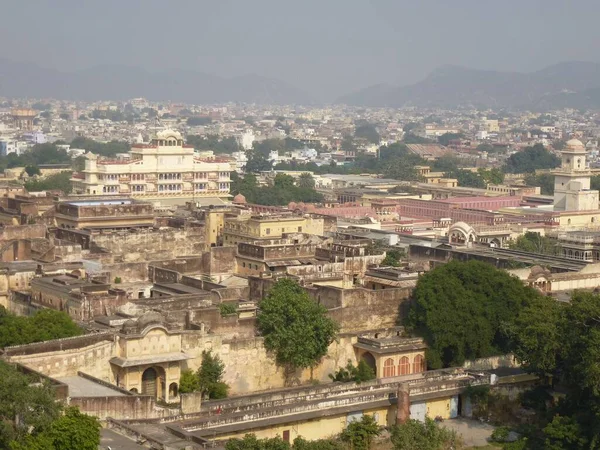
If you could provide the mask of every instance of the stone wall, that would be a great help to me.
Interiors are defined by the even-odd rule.
[[[202,257],[203,267],[202,273],[211,274],[232,274],[235,270],[235,263],[236,247],[213,247],[207,252],[203,253]]]
[[[5,226],[0,229],[0,241],[4,241],[14,239],[23,239],[46,238],[47,227],[45,225],[37,224],[33,224],[31,225],[27,225]]]
[[[86,414],[98,417],[101,421],[110,417],[119,420],[134,420],[158,418],[167,417],[173,415],[173,411],[165,408],[157,407],[154,397],[149,396],[108,396],[104,397],[74,397],[70,399],[69,405],[79,407],[80,411]]]
[[[107,250],[117,255],[123,255],[123,261],[128,262],[174,258],[174,257],[197,254],[201,252],[204,244],[204,228],[175,228],[138,230],[134,232],[126,231],[95,233],[91,235],[91,248],[99,247]]]
[[[198,333],[184,335],[183,342],[183,351],[195,357],[187,362],[188,367],[196,371],[201,362],[201,356],[202,350],[210,350],[219,355],[225,365],[224,381],[229,384],[231,395],[243,394],[261,390],[282,388],[286,385],[283,369],[277,366],[274,359],[266,350],[263,345],[263,339],[259,337],[244,339],[237,339],[225,340],[219,335],[202,335]],[[329,374],[346,365],[349,359],[356,365],[356,357],[353,345],[356,338],[347,336],[341,336],[338,341],[331,344],[328,354],[313,371],[313,379],[322,383],[329,382]],[[290,377],[289,384],[294,385],[310,382],[310,370],[301,371]]]

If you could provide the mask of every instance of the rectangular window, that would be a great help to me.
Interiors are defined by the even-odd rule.
[[[302,226],[299,226],[298,228],[298,232],[302,232]]]
[[[270,233],[270,228],[266,228],[265,231],[265,232],[268,236]]]

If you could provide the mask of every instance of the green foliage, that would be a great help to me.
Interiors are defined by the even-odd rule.
[[[428,144],[435,143],[435,142],[429,139],[425,138],[422,137],[412,133],[409,132],[404,135],[403,140],[404,144]]]
[[[524,180],[526,185],[532,187],[540,187],[540,193],[543,195],[554,195],[554,175],[547,173],[536,174],[534,173],[530,173],[525,175]],[[595,177],[592,177],[592,182],[593,182]],[[591,188],[594,189],[594,187]]]
[[[376,128],[372,124],[364,123],[365,124],[358,125],[355,130],[354,134],[355,138],[361,138],[373,144],[379,144],[380,140],[380,136]]]
[[[310,441],[306,440],[300,436],[295,439],[292,445],[284,441],[279,437],[263,439],[257,439],[254,434],[246,434],[243,439],[232,439],[227,442],[225,446],[225,450],[315,450],[342,450],[343,447],[339,441],[332,439],[325,439]]]
[[[440,145],[447,146],[449,145],[451,141],[464,138],[464,135],[461,133],[444,133],[444,134],[438,137],[438,142]]]
[[[220,303],[219,306],[220,313],[221,317],[224,317],[228,315],[236,314],[237,312],[237,307],[235,304],[229,303]]]
[[[381,433],[381,429],[373,417],[365,414],[362,417],[360,421],[356,420],[349,423],[345,430],[341,433],[340,437],[341,441],[349,444],[353,450],[367,450],[369,449],[373,439]]]
[[[375,379],[375,374],[373,370],[364,360],[360,360],[357,366],[354,366],[350,360],[348,360],[347,365],[341,368],[334,374],[329,374],[329,377],[335,382],[354,382],[359,383]]]
[[[224,370],[224,364],[218,355],[213,355],[211,351],[204,350],[202,353],[202,361],[197,373],[200,391],[201,391],[211,399],[219,399],[227,397],[229,386],[222,381]]]
[[[116,284],[120,284],[122,282],[122,278],[118,276],[114,278],[114,283]]]
[[[402,250],[391,249],[386,251],[386,256],[380,265],[384,266],[399,267],[403,258],[406,256],[405,252]]]
[[[508,438],[510,431],[509,427],[504,426],[500,426],[500,427],[495,428],[491,435],[491,440],[495,442],[505,442]]]
[[[81,335],[82,331],[65,312],[47,309],[39,311],[33,316],[29,317],[16,316],[7,312],[5,308],[0,306],[0,349],[8,346],[26,344],[61,338]]]
[[[267,205],[286,205],[292,202],[296,202],[315,203],[323,201],[323,196],[314,189],[294,185],[294,179],[287,175],[280,174],[276,175],[274,186],[258,187],[256,176],[252,173],[247,173],[243,178],[235,173],[231,173],[231,194],[236,196],[239,192],[244,195],[248,203]]]
[[[260,312],[257,318],[258,330],[264,338],[264,344],[267,350],[274,353],[277,364],[283,366],[289,371],[315,366],[327,352],[329,346],[333,341],[338,330],[338,326],[332,319],[328,318],[326,308],[314,301],[295,281],[286,278],[276,282],[259,305]]]
[[[509,352],[509,341],[504,331],[507,324],[513,322],[521,309],[531,303],[539,294],[531,288],[524,286],[520,280],[486,263],[475,261],[464,262],[452,261],[421,276],[413,293],[414,303],[409,313],[408,325],[424,337],[429,347],[427,351],[428,366],[435,369],[450,366],[461,365],[467,359],[473,359]]]
[[[272,166],[272,162],[268,159],[268,155],[263,154],[258,152],[254,150],[250,150],[246,152],[247,156],[247,162],[244,168],[245,172],[254,174],[262,172],[271,170]]]
[[[100,430],[101,426],[96,418],[83,414],[76,407],[66,408],[65,413],[57,420],[52,425],[48,433],[49,438],[52,443],[55,450],[70,450],[74,449],[83,450],[96,450],[100,443]]]
[[[394,450],[444,450],[452,448],[459,448],[460,440],[455,432],[439,426],[431,419],[427,417],[424,422],[410,419],[404,424],[393,427],[391,431],[391,440]]]
[[[0,448],[4,449],[9,448],[9,442],[22,442],[29,433],[34,437],[49,430],[53,422],[60,416],[60,405],[55,401],[53,389],[46,385],[34,385],[29,377],[19,372],[12,366],[4,362],[0,361],[0,410]]]
[[[509,248],[528,252],[552,255],[560,255],[561,251],[557,241],[553,239],[543,236],[539,233],[535,232],[526,232],[525,234],[520,236],[515,240],[509,241]]]
[[[560,163],[560,158],[550,152],[541,144],[535,144],[534,146],[525,148],[525,149],[510,156],[507,161],[505,170],[509,173],[532,173],[539,169],[551,169],[557,167]]]
[[[96,140],[83,137],[76,137],[70,142],[71,148],[80,148],[100,156],[113,157],[120,153],[125,153],[129,152],[131,147],[129,143],[124,141],[119,141],[113,140],[106,143],[94,141]]]
[[[66,194],[70,193],[72,189],[72,185],[70,180],[72,175],[71,170],[50,175],[42,179],[27,181],[24,185],[25,189],[30,192],[34,192],[52,190],[59,190]]]
[[[597,448],[596,446],[592,447],[588,447],[588,441],[582,431],[580,424],[573,418],[556,415],[553,419],[543,430],[545,438],[544,444],[544,448],[548,450],[573,450],[580,449]]]
[[[489,184],[501,184],[504,179],[504,174],[501,170],[496,168],[490,169],[479,168],[477,172],[461,169],[461,167],[464,163],[457,157],[450,155],[446,155],[441,157],[433,163],[432,170],[444,172],[446,177],[451,178],[456,178],[458,182],[459,186],[479,188],[484,188]]]
[[[299,177],[297,182],[297,186],[300,188],[305,189],[314,189],[315,187],[315,181],[313,177],[310,173],[302,173]]]
[[[24,169],[28,176],[40,175],[41,173],[39,167],[30,165],[28,165]]]
[[[189,369],[187,369],[182,371],[180,376],[179,391],[182,394],[187,393],[191,393],[200,391],[200,385],[198,377],[196,373]]]
[[[186,141],[186,143],[193,146],[197,150],[211,150],[215,152],[215,154],[231,154],[241,150],[241,148],[234,137],[221,137],[217,135],[197,136],[199,135],[188,135]]]

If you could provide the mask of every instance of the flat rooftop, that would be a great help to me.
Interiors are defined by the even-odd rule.
[[[67,377],[55,378],[59,381],[69,386],[69,397],[96,397],[119,396],[124,396],[125,394],[116,389],[113,389],[109,387],[80,376],[71,376]]]
[[[112,200],[96,200],[78,201],[74,201],[64,202],[67,204],[75,206],[101,206],[124,205],[128,205],[134,202],[130,199],[116,199]]]

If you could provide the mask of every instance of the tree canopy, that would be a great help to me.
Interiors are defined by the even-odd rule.
[[[41,310],[32,316],[28,317],[18,316],[8,313],[4,307],[0,306],[0,349],[8,346],[25,344],[81,335],[83,330],[64,312],[48,309]]]
[[[97,419],[80,413],[77,408],[66,408],[63,412],[61,404],[56,401],[53,388],[20,372],[14,367],[4,362],[0,361],[0,437],[0,448],[15,450],[69,450],[77,448],[83,450],[96,450],[100,442],[100,425]]]
[[[525,175],[524,180],[526,185],[532,187],[540,187],[540,191],[542,195],[554,195],[554,175],[547,173],[536,174],[534,173],[529,173]],[[592,182],[593,182],[596,177],[592,177]]]
[[[66,194],[70,193],[72,190],[72,185],[71,181],[72,171],[63,171],[65,172],[55,173],[44,178],[29,180],[25,182],[24,186],[27,191],[32,192],[51,190],[59,190]]]
[[[371,124],[367,123],[363,123],[356,127],[354,135],[356,138],[360,138],[364,139],[368,142],[374,144],[379,144],[381,138],[375,126]]]
[[[427,417],[424,422],[412,419],[403,424],[393,427],[391,431],[391,440],[394,450],[444,450],[454,448],[459,448],[459,438],[455,432],[443,427],[438,426],[432,419]]]
[[[505,327],[515,319],[521,309],[526,306],[539,296],[538,292],[526,286],[517,278],[484,262],[474,261],[464,262],[452,261],[421,276],[413,293],[414,303],[409,313],[408,324],[411,328],[424,337],[429,347],[426,353],[429,367],[433,369],[450,366],[461,365],[465,360],[506,353],[510,350],[510,342],[504,331]]]
[[[294,181],[293,177],[283,174],[277,174],[274,180],[273,186],[258,186],[256,176],[252,173],[248,173],[242,177],[233,172],[230,179],[232,179],[231,190],[232,195],[243,194],[248,203],[267,205],[287,205],[291,202],[319,203],[323,201],[323,195],[317,192],[314,188],[307,187],[311,180],[314,187],[314,180],[310,176],[310,180],[301,176],[297,183]]]
[[[509,242],[509,248],[528,252],[552,255],[559,255],[561,252],[557,240],[540,235],[540,233],[532,232],[526,232],[525,234],[520,236],[515,240]]]
[[[242,150],[237,141],[234,137],[221,137],[217,135],[209,135],[206,136],[188,135],[186,139],[186,143],[193,146],[197,150],[212,150],[216,154],[226,154],[230,155],[235,152]]]
[[[557,167],[560,163],[560,158],[550,152],[541,144],[536,144],[533,146],[527,147],[523,150],[512,155],[507,159],[505,170],[509,173],[531,173],[538,169],[551,169]]]
[[[319,304],[309,296],[307,292],[294,281],[287,277],[276,282],[259,305],[260,312],[257,318],[258,330],[264,338],[264,344],[266,349],[274,354],[277,363],[290,371],[316,366],[327,352],[329,346],[333,341],[338,330],[338,324],[328,317],[326,308]]]
[[[113,140],[106,143],[96,141],[92,139],[84,137],[75,137],[70,144],[71,148],[81,148],[97,155],[108,157],[113,157],[120,153],[126,153],[130,151],[132,145],[127,142]]]

